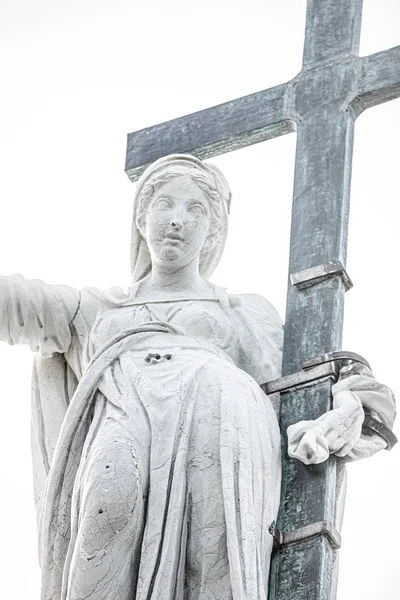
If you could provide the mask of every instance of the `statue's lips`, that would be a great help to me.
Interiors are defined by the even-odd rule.
[[[184,241],[182,237],[180,235],[176,234],[173,234],[165,236],[164,241],[173,245],[176,245],[183,242]]]

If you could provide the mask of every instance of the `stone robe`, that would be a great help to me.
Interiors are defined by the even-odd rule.
[[[272,539],[268,529],[277,515],[280,491],[280,436],[275,411],[258,385],[280,376],[282,325],[273,307],[264,299],[254,295],[232,296],[217,287],[211,298],[147,303],[135,298],[135,286],[125,295],[120,291],[77,290],[13,276],[1,279],[1,339],[13,343],[28,343],[37,354],[33,385],[33,443],[36,499],[40,516],[39,550],[43,573],[42,600],[76,600],[80,598],[134,600],[266,600]]]

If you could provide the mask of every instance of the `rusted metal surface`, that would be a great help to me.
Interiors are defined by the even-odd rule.
[[[345,266],[346,260],[351,168],[354,128],[354,114],[345,108],[350,98],[357,97],[360,68],[348,55],[358,50],[362,4],[358,0],[326,1],[310,0],[308,4],[303,72],[299,78],[296,94],[296,110],[302,117],[298,124],[289,273],[303,271],[313,265],[322,265],[338,261]],[[282,432],[283,478],[280,511],[276,527],[282,531],[291,531],[319,522],[336,523],[337,458],[332,456],[323,464],[306,466],[288,457],[286,431],[297,420],[313,420],[331,408],[331,379],[306,388],[283,394],[280,420]],[[301,290],[292,285],[288,287],[283,366],[283,376],[298,371],[304,359],[341,349],[345,285],[341,277],[331,277]],[[270,600],[332,600],[335,551],[324,536],[317,536],[277,551],[272,559]]]

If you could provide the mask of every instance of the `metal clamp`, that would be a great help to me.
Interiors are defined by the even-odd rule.
[[[290,278],[291,284],[299,289],[304,289],[310,287],[335,276],[339,276],[342,280],[346,291],[353,287],[353,284],[345,268],[341,262],[337,260],[331,261],[325,264],[315,266],[290,274]]]
[[[301,365],[303,370],[280,378],[264,384],[263,383],[262,387],[266,394],[272,394],[278,392],[283,392],[292,391],[315,384],[328,378],[336,379],[342,366],[356,363],[370,368],[369,363],[361,356],[353,352],[341,351],[334,351],[336,352],[327,353],[314,358],[302,361]]]
[[[349,376],[357,372],[357,365],[361,365],[371,369],[368,361],[360,355],[352,352],[344,351],[334,351],[311,359],[303,360],[301,364],[303,370],[280,378],[261,385],[262,389],[268,395],[293,391],[314,385],[330,378],[337,381],[341,367],[349,367],[348,372],[345,376]],[[369,411],[365,409],[365,418],[363,424],[363,429],[366,433],[379,435],[386,443],[386,449],[389,450],[398,442],[397,438],[390,428],[382,422],[371,415]]]
[[[320,521],[296,529],[292,531],[282,532],[275,527],[275,522],[272,523],[269,530],[274,539],[275,545],[276,547],[280,548],[322,535],[326,537],[332,548],[337,551],[341,546],[341,535],[333,524],[329,521]]]
[[[338,374],[338,370],[334,362],[328,362],[330,363],[323,364],[301,371],[288,375],[264,384],[261,387],[267,395],[273,394],[278,392],[281,393],[295,390],[313,385],[329,378],[336,379]]]
[[[356,353],[347,351],[334,351],[329,353],[323,354],[311,359],[302,360],[301,365],[303,369],[307,370],[317,365],[337,361],[341,361],[342,363],[340,366],[351,363],[357,363],[367,367],[367,368],[371,369],[370,365],[366,359],[360,355]]]
[[[386,450],[391,450],[398,441],[396,436],[391,429],[382,422],[375,418],[367,411],[365,411],[365,416],[364,421],[362,427],[364,433],[372,434],[376,434],[382,438],[386,443]]]

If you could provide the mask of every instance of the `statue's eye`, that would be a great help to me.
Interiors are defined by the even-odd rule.
[[[171,204],[171,201],[167,198],[161,197],[163,198],[158,199],[155,206],[157,209],[164,210],[170,208]]]
[[[197,215],[201,215],[206,214],[206,212],[205,207],[201,204],[197,203],[190,204],[189,211],[193,214]]]

